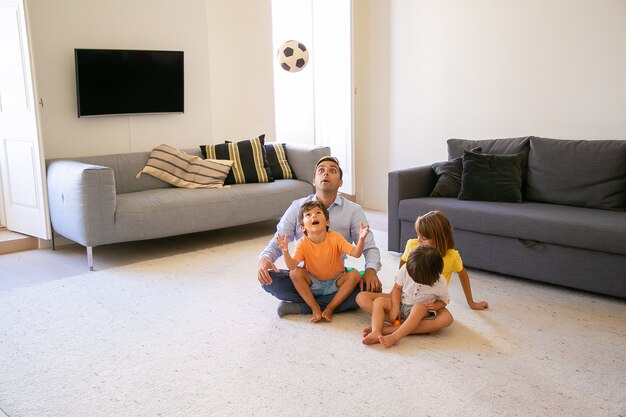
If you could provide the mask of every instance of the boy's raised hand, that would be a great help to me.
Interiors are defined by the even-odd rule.
[[[365,239],[365,238],[368,234],[370,229],[369,226],[370,225],[364,226],[363,227],[363,223],[360,223],[360,239]]]
[[[283,252],[287,252],[288,250],[288,244],[289,242],[288,235],[285,235],[284,238],[281,238],[281,235],[277,233],[277,238],[276,236],[277,244],[278,242],[280,248]]]

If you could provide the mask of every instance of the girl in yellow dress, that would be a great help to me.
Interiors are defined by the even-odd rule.
[[[488,303],[484,301],[474,301],[468,274],[464,268],[459,252],[453,248],[455,244],[450,223],[447,217],[441,211],[431,211],[418,217],[415,224],[417,238],[408,240],[403,254],[400,261],[400,268],[404,265],[413,249],[423,245],[435,247],[441,253],[444,263],[442,274],[448,284],[451,277],[452,272],[456,272],[460,280],[468,304],[472,309],[481,310],[488,308]],[[422,320],[418,326],[410,333],[414,334],[433,333],[449,326],[453,323],[453,318],[446,307],[436,311],[436,317],[431,320]],[[370,292],[361,292],[357,297],[357,302],[360,307],[371,314],[373,309],[373,304],[375,299],[382,296],[389,296],[389,294]],[[397,329],[400,323],[383,326],[382,335],[389,335]],[[365,341],[372,330],[370,325],[363,329],[363,336]]]

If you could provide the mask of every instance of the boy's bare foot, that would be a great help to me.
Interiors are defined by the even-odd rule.
[[[397,326],[389,325],[385,324],[381,332],[382,334],[387,335],[391,334],[392,333],[400,327],[401,326]],[[363,337],[365,337],[370,334],[372,330],[372,326],[365,326],[367,327],[363,328],[362,333]]]
[[[318,312],[313,312],[310,321],[311,323],[315,323],[319,322],[322,318],[322,314],[321,311],[316,311]]]
[[[393,346],[397,341],[393,335],[393,334],[385,336],[381,335],[378,337],[379,341],[385,348],[389,348]]]
[[[325,311],[321,313],[322,317],[322,318],[328,322],[332,322],[332,311],[323,310]]]
[[[379,338],[383,336],[380,332],[376,332],[370,331],[370,333],[364,336],[363,340],[362,338],[362,343],[366,345],[370,345],[374,344],[379,343]]]

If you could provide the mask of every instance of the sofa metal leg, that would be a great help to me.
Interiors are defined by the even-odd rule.
[[[88,264],[90,271],[93,271],[93,249],[91,246],[87,246],[86,248],[87,252],[87,258]]]

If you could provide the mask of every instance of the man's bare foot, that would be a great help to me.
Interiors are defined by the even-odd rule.
[[[380,332],[376,332],[372,331],[362,339],[362,343],[366,345],[370,345],[374,344],[379,343],[379,338],[383,336]]]
[[[315,323],[319,322],[322,318],[322,314],[321,311],[316,311],[318,312],[313,312],[310,321],[311,323]]]
[[[322,315],[322,318],[328,322],[332,322],[332,313],[334,312],[330,311],[324,310],[321,315]]]
[[[393,335],[392,333],[392,335],[388,335],[386,336],[380,335],[378,339],[379,339],[379,341],[385,348],[389,348],[393,346],[397,341]]]
[[[362,331],[362,336],[365,337],[369,335],[372,331],[372,327],[370,326],[366,326]]]

